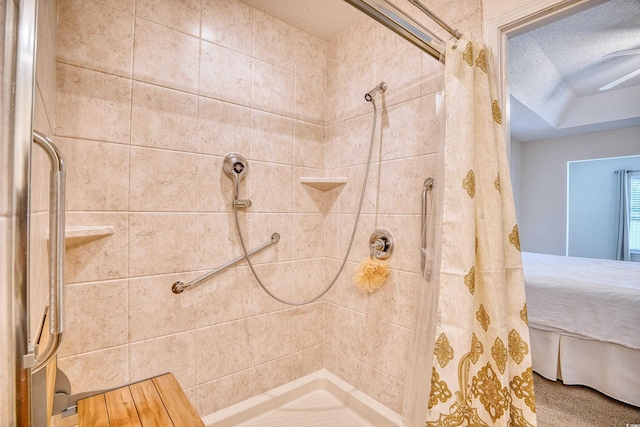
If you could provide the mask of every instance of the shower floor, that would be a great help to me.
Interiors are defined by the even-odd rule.
[[[324,391],[315,391],[296,401],[240,425],[240,427],[267,427],[286,426],[343,427],[368,427],[374,425],[361,417],[333,395]]]
[[[236,426],[241,427],[286,427],[290,426],[305,427],[402,427],[401,416],[353,387],[324,369],[277,388],[266,393],[217,412],[202,419],[208,427]]]

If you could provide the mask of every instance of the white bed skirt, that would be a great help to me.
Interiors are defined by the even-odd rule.
[[[530,335],[533,370],[545,378],[552,380],[561,379],[567,385],[584,385],[597,390],[617,400],[640,407],[640,350],[636,350],[616,344],[602,342],[565,335],[557,332],[546,331],[530,327]]]

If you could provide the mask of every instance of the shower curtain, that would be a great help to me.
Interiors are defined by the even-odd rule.
[[[442,245],[440,255],[439,290],[433,363],[431,368],[431,389],[427,404],[428,410],[426,427],[461,426],[536,426],[535,402],[520,245],[502,126],[502,116],[496,94],[496,84],[487,50],[481,43],[473,43],[463,39],[454,44],[448,44],[445,63],[446,129],[443,165]]]

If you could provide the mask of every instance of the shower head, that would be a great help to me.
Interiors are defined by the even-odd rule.
[[[223,169],[229,176],[231,176],[235,183],[236,179],[238,182],[242,180],[248,171],[248,162],[246,158],[240,154],[236,153],[230,153],[224,158]]]
[[[365,95],[365,100],[369,102],[371,102],[377,93],[383,93],[387,90],[387,86],[386,82],[381,82],[381,83],[377,85],[377,86],[367,93]]]
[[[251,206],[251,200],[242,200],[238,199],[239,189],[239,184],[248,171],[248,162],[246,158],[240,154],[236,153],[230,153],[224,158],[223,169],[233,180],[234,184],[234,199],[233,204],[234,208],[247,208]]]

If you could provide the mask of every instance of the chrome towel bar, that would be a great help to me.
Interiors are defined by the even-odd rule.
[[[49,240],[48,244],[49,258],[49,321],[51,337],[45,349],[39,351],[32,367],[32,373],[36,372],[47,365],[57,354],[62,344],[63,326],[64,259],[65,243],[65,185],[66,171],[64,162],[60,151],[50,138],[37,131],[33,131],[33,142],[42,148],[48,156],[51,162],[50,185],[49,230]]]
[[[182,293],[186,289],[188,289],[196,285],[202,281],[234,265],[245,259],[245,255],[242,255],[222,265],[198,278],[186,284],[182,281],[178,281],[173,284],[171,288],[172,292],[176,294]],[[277,232],[272,234],[270,241],[266,242],[250,251],[246,253],[248,257],[259,252],[276,243],[280,240],[280,236]]]
[[[421,221],[421,271],[425,271],[426,262],[427,246],[427,220],[428,212],[427,193],[433,189],[434,183],[434,179],[430,177],[425,179],[422,190],[422,198]]]

